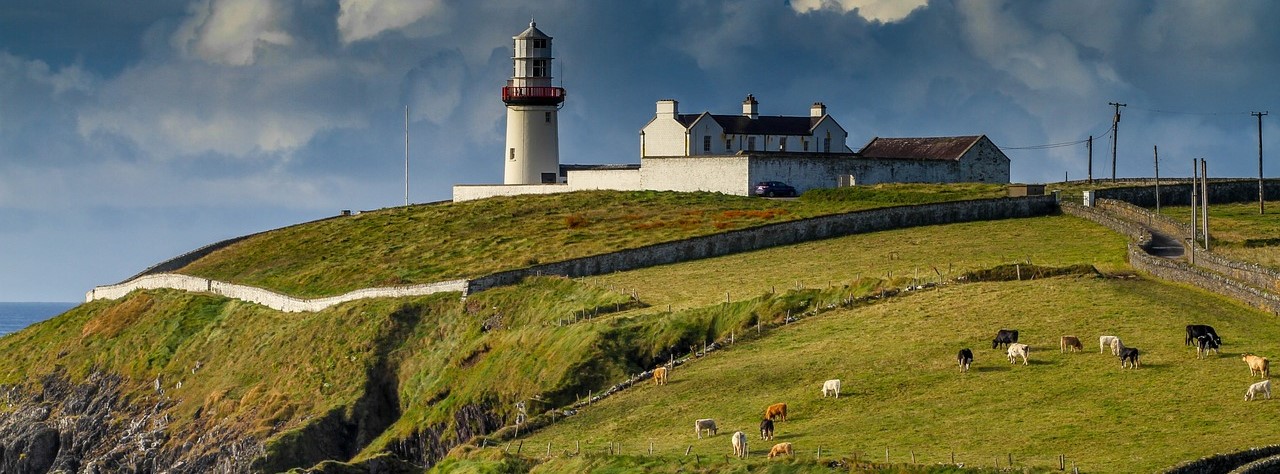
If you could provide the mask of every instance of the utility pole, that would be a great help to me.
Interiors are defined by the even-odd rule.
[[[1197,214],[1199,205],[1198,193],[1199,181],[1198,171],[1199,167],[1199,158],[1193,159],[1193,165],[1192,169],[1193,173],[1191,181],[1191,224],[1190,248],[1191,250],[1190,261],[1194,266],[1195,260],[1195,256],[1197,236],[1198,218]]]
[[[409,182],[408,178],[409,174],[409,135],[408,131],[409,111],[409,106],[404,106],[404,139],[405,143],[404,166],[404,200],[405,206],[409,206]]]
[[[1204,242],[1204,249],[1209,252],[1210,248],[1209,217],[1208,215],[1209,211],[1208,205],[1209,201],[1209,195],[1207,185],[1207,160],[1202,157],[1200,162],[1201,170],[1200,176],[1201,180],[1201,192],[1202,210],[1201,214],[1202,222],[1202,230]]]
[[[1159,178],[1158,146],[1153,145],[1154,161],[1155,185],[1155,198],[1156,214],[1160,214],[1160,201]]]
[[[1111,102],[1107,104],[1115,107],[1115,113],[1113,117],[1112,144],[1112,180],[1116,180],[1116,154],[1118,138],[1118,123],[1121,117],[1120,108],[1128,105],[1127,104]]]
[[[1092,134],[1090,135],[1087,142],[1088,156],[1088,178],[1087,176],[1088,183],[1092,184],[1093,180],[1092,173],[1093,137]]]
[[[1269,114],[1266,112],[1252,112],[1251,115],[1257,116],[1258,122],[1258,158],[1259,176],[1258,180],[1259,190],[1259,211],[1260,215],[1265,214],[1264,205],[1264,192],[1263,169],[1262,136],[1262,117]]]

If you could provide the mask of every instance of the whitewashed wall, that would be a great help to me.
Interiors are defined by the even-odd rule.
[[[575,190],[564,184],[535,184],[531,185],[453,185],[453,201],[459,202],[498,196],[509,196],[533,194],[550,194],[568,192]]]
[[[672,116],[658,115],[642,129],[642,144],[641,157],[658,156],[682,156],[687,155],[686,134],[686,128]]]
[[[748,155],[721,155],[698,157],[642,157],[641,172],[643,189],[665,191],[701,191],[718,192],[736,195],[745,195],[749,194]]]
[[[637,169],[628,169],[624,170],[571,170],[567,172],[567,179],[569,187],[573,190],[594,190],[601,189],[626,191],[642,189],[641,172]]]
[[[157,274],[142,277],[122,284],[97,287],[86,294],[86,303],[101,299],[118,299],[135,290],[167,288],[195,292],[206,292],[262,305],[283,312],[319,311],[340,303],[369,298],[389,298],[426,295],[441,292],[466,292],[469,280],[454,280],[427,284],[361,289],[337,296],[313,299],[303,299],[289,296],[254,287],[223,282],[179,274]]]

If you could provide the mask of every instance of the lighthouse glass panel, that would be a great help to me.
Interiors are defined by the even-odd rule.
[[[547,74],[547,60],[532,60],[532,77],[545,77]]]

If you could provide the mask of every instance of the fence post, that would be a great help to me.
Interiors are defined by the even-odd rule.
[[[913,450],[910,451],[911,458],[911,462],[912,464],[916,464],[916,457]]]
[[[575,455],[581,454],[580,453],[580,440],[575,440]]]
[[[686,450],[685,455],[686,456],[688,456],[690,453],[692,449],[692,445],[689,445]]]
[[[522,440],[518,442],[516,454],[518,454],[517,455],[521,453],[523,441]]]
[[[888,464],[890,463],[890,458],[889,449],[890,448],[886,447],[885,454],[885,463]]]
[[[1008,453],[1008,464],[1011,469],[1013,465],[1013,461],[1012,454],[1010,453]]]
[[[821,456],[821,449],[820,445],[817,449],[817,453],[816,458],[818,460],[820,460]]]
[[[648,455],[649,454],[651,457],[653,453],[653,444],[651,440],[649,443]]]
[[[609,454],[612,455],[614,454],[614,443],[611,441],[610,440],[609,447]]]
[[[550,442],[547,443],[546,457],[550,458],[551,456],[551,449],[552,443]]]

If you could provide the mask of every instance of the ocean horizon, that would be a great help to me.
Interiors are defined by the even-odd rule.
[[[0,302],[0,336],[19,331],[33,324],[46,320],[63,313],[81,303],[75,302]]]

